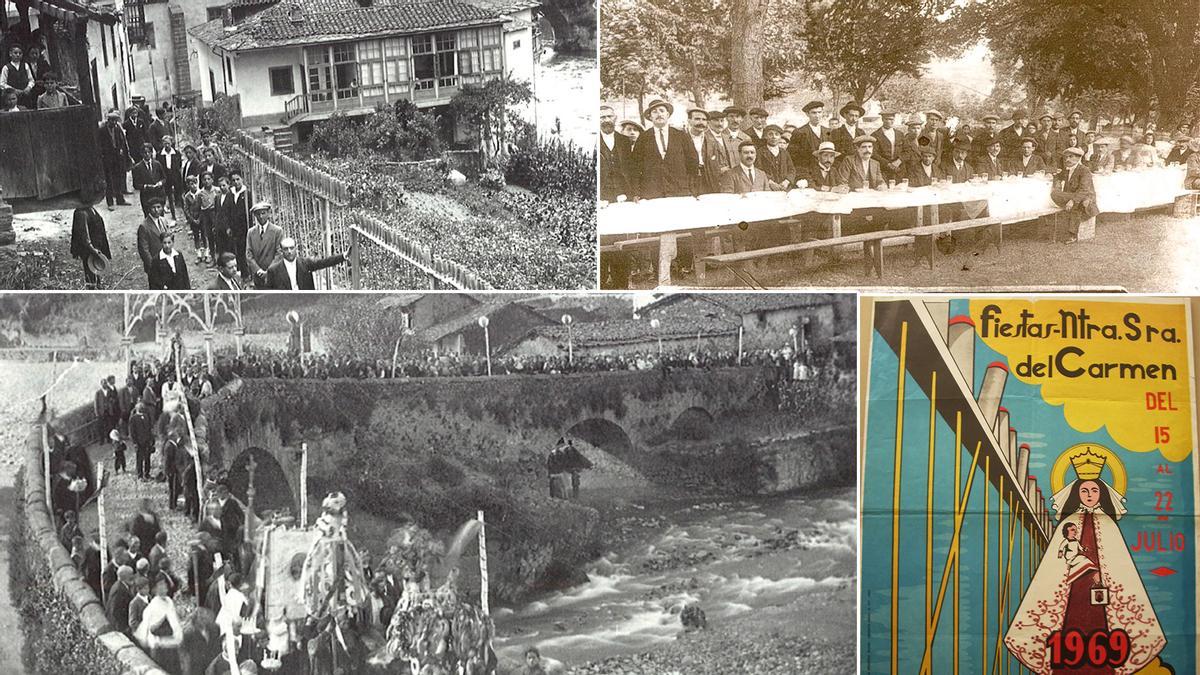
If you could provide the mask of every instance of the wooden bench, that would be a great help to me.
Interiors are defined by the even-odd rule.
[[[643,250],[651,251],[652,259],[657,259],[659,285],[670,284],[670,266],[677,254],[677,241],[691,237],[692,233],[664,233],[660,235],[643,236],[630,239],[620,240],[602,245],[600,249],[601,254],[610,254]]]
[[[986,217],[969,220],[922,226],[900,230],[883,230],[734,253],[708,256],[697,261],[697,276],[702,275],[705,265],[717,265],[735,268],[756,260],[782,255],[833,248],[847,245],[862,244],[868,264],[878,277],[882,277],[883,259],[883,241],[896,238],[913,237],[926,243],[924,254],[931,270],[933,265],[933,241],[935,236],[954,232],[984,228],[992,228],[992,241],[999,251],[1002,241],[1002,222],[996,218]]]
[[[1175,199],[1173,207],[1173,217],[1183,219],[1193,218],[1200,214],[1198,208],[1200,201],[1200,190],[1189,190]]]

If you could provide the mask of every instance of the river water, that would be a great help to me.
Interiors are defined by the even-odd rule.
[[[679,613],[684,605],[694,602],[705,611],[709,624],[734,622],[760,608],[794,603],[807,593],[854,581],[856,534],[853,487],[750,500],[663,499],[644,489],[642,495],[654,501],[632,497],[611,518],[621,535],[611,551],[587,569],[587,583],[537,599],[523,606],[496,610],[497,650],[503,661],[520,659],[526,648],[537,645],[542,654],[571,665],[640,652],[674,639],[681,629]],[[605,488],[604,499],[613,500],[613,488]]]
[[[558,55],[547,49],[538,66],[535,87],[535,108],[538,130],[544,135],[556,134],[582,148],[589,149],[595,147],[598,122],[594,119],[599,93],[599,77],[596,59],[580,56]]]

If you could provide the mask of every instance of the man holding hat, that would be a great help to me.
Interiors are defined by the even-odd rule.
[[[920,160],[908,165],[907,175],[910,187],[924,187],[932,185],[935,180],[941,181],[946,177],[942,168],[936,161],[936,153],[930,143],[919,147]]]
[[[870,135],[862,134],[854,139],[855,155],[842,160],[835,170],[835,184],[839,187],[847,187],[851,190],[868,189],[880,189],[887,186],[879,164],[873,157],[874,147],[874,140]]]
[[[137,238],[138,253],[143,265],[143,270],[147,277],[148,288],[156,290],[156,269],[162,248],[162,239],[170,230],[164,214],[164,200],[160,197],[154,197],[148,203],[146,216],[138,227]]]
[[[764,131],[769,113],[763,107],[754,107],[749,110],[750,125],[744,129],[746,134],[756,145],[761,153],[766,147],[765,135]]]
[[[1001,158],[1008,163],[1021,157],[1021,139],[1034,135],[1035,131],[1032,127],[1028,113],[1024,110],[1017,110],[1012,113],[1012,123],[1001,131],[1002,145]]]
[[[831,191],[836,185],[834,171],[835,162],[841,155],[831,141],[827,140],[822,142],[816,150],[812,152],[813,157],[809,160],[808,174],[799,174],[806,177],[808,187],[823,192]]]
[[[1096,197],[1091,171],[1082,164],[1083,151],[1077,147],[1070,147],[1063,151],[1063,168],[1055,178],[1050,198],[1066,212],[1071,214],[1069,225],[1069,235],[1065,243],[1073,243],[1077,238],[1079,222],[1095,217],[1099,212],[1096,202]]]
[[[739,165],[722,174],[722,192],[726,193],[741,194],[758,191],[778,191],[783,189],[780,185],[770,180],[766,173],[755,166],[758,152],[756,144],[750,140],[744,140],[739,147]]]
[[[256,289],[267,289],[267,270],[281,257],[281,245],[284,235],[282,228],[271,222],[272,206],[269,202],[261,201],[252,206],[251,215],[255,223],[248,231],[246,239],[245,260],[248,267],[248,273]],[[218,260],[218,270],[220,265]]]
[[[99,201],[99,191],[95,184],[86,184],[78,190],[79,204],[74,212],[70,248],[71,255],[82,262],[86,289],[98,289],[100,282],[99,272],[107,261],[112,259],[104,221],[94,206]]]
[[[637,197],[643,199],[691,195],[690,177],[698,171],[698,159],[693,144],[689,142],[687,134],[667,125],[674,108],[671,104],[660,99],[653,99],[644,112],[644,116],[651,121],[651,125],[639,138],[633,149],[633,180]]]
[[[759,165],[772,181],[778,184],[785,190],[790,189],[796,185],[796,171],[792,162],[790,155],[779,147],[782,140],[782,127],[772,124],[764,127],[764,133],[766,140],[766,148],[762,151],[758,161]]]
[[[717,142],[713,136],[708,133],[708,113],[704,110],[696,108],[688,110],[688,136],[696,154],[698,165],[691,179],[691,192],[696,195],[720,192],[720,176],[727,167],[728,158],[724,145]]]
[[[824,106],[822,102],[813,100],[808,103],[802,108],[808,118],[807,124],[795,130],[789,142],[788,150],[794,166],[801,177],[810,174],[815,167],[818,148],[826,141],[830,141],[829,132],[822,124],[824,117]]]
[[[722,140],[726,148],[728,157],[728,166],[735,167],[740,163],[740,144],[744,141],[752,139],[742,129],[743,122],[746,116],[744,109],[738,106],[728,106],[723,111],[726,119],[725,130],[722,134]]]
[[[600,107],[599,170],[600,200],[614,202],[622,195],[630,196],[631,192],[628,182],[628,175],[633,145],[629,138],[615,131],[615,111],[608,105]]]
[[[1023,176],[1030,176],[1042,171],[1046,171],[1046,167],[1041,155],[1036,152],[1038,144],[1037,138],[1028,137],[1021,139],[1018,157],[1009,163],[1009,172]]]
[[[896,113],[892,111],[883,111],[881,114],[882,126],[873,133],[875,151],[874,155],[879,162],[885,179],[899,181],[904,173],[903,166],[902,148],[903,140],[899,135],[894,127]]]
[[[943,172],[955,183],[966,183],[973,175],[973,168],[967,161],[971,146],[970,142],[963,139],[954,139],[951,157],[943,164]]]
[[[851,101],[842,107],[839,113],[845,123],[831,133],[831,138],[839,152],[848,156],[855,151],[856,139],[864,134],[859,130],[859,121],[865,110],[857,102]]]

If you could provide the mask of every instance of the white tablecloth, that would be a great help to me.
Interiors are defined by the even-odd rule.
[[[1016,177],[987,183],[966,183],[903,190],[854,192],[845,194],[822,193],[809,189],[784,192],[757,192],[744,195],[724,194],[666,198],[603,205],[598,211],[598,230],[600,235],[648,234],[699,229],[778,219],[810,213],[827,214],[848,214],[856,210],[870,208],[899,209],[959,202],[986,201],[991,216],[1011,221],[1055,207],[1049,196],[1050,179]],[[1130,213],[1138,209],[1170,204],[1183,192],[1184,166],[1173,166],[1093,176],[1100,212]]]

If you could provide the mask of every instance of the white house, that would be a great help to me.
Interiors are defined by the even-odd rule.
[[[236,22],[231,14],[193,28],[189,32],[197,60],[203,101],[212,102],[217,94],[240,94],[244,127],[310,124],[341,112],[351,116],[372,112],[377,104],[406,99],[425,109],[446,105],[463,85],[500,77],[532,78],[534,58],[532,5],[516,11],[532,18],[521,20],[508,13],[512,3],[494,7],[482,0],[284,0]]]
[[[187,30],[211,20],[223,18],[228,6],[244,3],[247,0],[123,0],[126,7],[126,23],[132,13],[139,10],[144,19],[144,38],[137,44],[132,44],[129,68],[131,96],[143,96],[152,109],[165,102],[173,101],[175,96],[188,98],[196,94],[200,80],[198,61],[191,53]],[[268,0],[257,0],[260,4]]]

